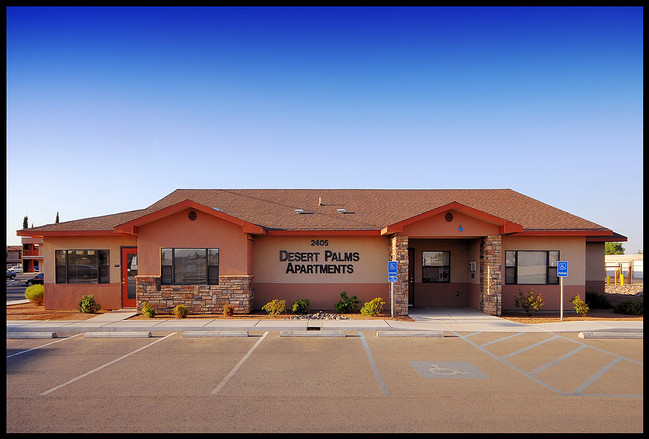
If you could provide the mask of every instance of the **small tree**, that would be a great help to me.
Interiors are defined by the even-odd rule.
[[[55,222],[57,225],[59,222],[59,212],[57,211]]]
[[[608,255],[622,255],[625,253],[625,249],[621,243],[605,242],[605,254]]]
[[[21,228],[26,229],[28,228],[28,217],[26,214],[23,220],[23,227]]]

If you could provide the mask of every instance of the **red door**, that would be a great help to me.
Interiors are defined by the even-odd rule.
[[[122,308],[132,307],[136,307],[136,286],[135,277],[138,273],[137,248],[133,247],[121,248],[122,293]]]

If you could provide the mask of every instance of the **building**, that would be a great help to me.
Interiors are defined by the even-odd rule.
[[[43,239],[23,236],[21,239],[22,246],[7,246],[7,254],[6,263],[8,268],[18,265],[22,265],[22,270],[26,273],[39,272],[42,266],[43,256],[42,249]]]
[[[27,237],[23,236],[21,239],[22,245],[22,260],[23,272],[27,273],[36,272],[40,272],[44,258],[42,249],[43,239],[39,237]]]
[[[365,302],[380,296],[390,305],[392,290],[395,315],[408,315],[408,307],[472,307],[493,315],[515,308],[514,299],[521,290],[544,294],[544,311],[560,308],[560,289],[557,274],[557,261],[569,261],[569,275],[564,280],[564,309],[573,309],[568,299],[575,294],[584,298],[586,291],[604,292],[604,242],[627,240],[623,235],[509,189],[454,190],[236,189],[178,189],[145,209],[18,230],[18,235],[44,239],[45,306],[49,309],[75,309],[82,295],[92,294],[105,310],[138,306],[145,300],[162,313],[183,302],[192,313],[219,313],[228,302],[240,313],[247,313],[274,299],[285,299],[288,306],[299,298],[310,298],[312,310],[332,310],[342,291]],[[388,261],[398,261],[397,282],[388,282]]]
[[[640,254],[620,255],[605,255],[605,262],[606,276],[609,277],[608,281],[612,284],[620,281],[620,277],[623,276],[623,281],[628,284],[639,283],[643,283],[643,254],[639,253]]]
[[[7,270],[19,264],[22,264],[22,246],[18,246],[8,245],[6,249],[6,260]]]

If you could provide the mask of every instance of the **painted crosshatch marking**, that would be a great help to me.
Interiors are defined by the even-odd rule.
[[[491,378],[468,362],[439,362],[417,361],[410,361],[409,363],[418,374],[423,378]]]

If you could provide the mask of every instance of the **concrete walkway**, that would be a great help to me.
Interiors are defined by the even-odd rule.
[[[140,331],[163,332],[211,330],[264,331],[303,330],[311,329],[349,331],[378,331],[393,330],[416,331],[470,332],[615,332],[620,335],[624,333],[639,334],[643,333],[643,321],[611,321],[607,320],[589,321],[568,321],[553,323],[527,325],[492,316],[470,308],[432,308],[411,310],[409,315],[415,322],[407,322],[388,319],[374,320],[340,320],[242,319],[174,319],[126,320],[137,313],[132,309],[122,309],[99,315],[88,320],[74,321],[45,320],[15,321],[7,321],[7,332],[18,331],[28,332],[49,331],[56,333],[68,333],[110,331]]]

